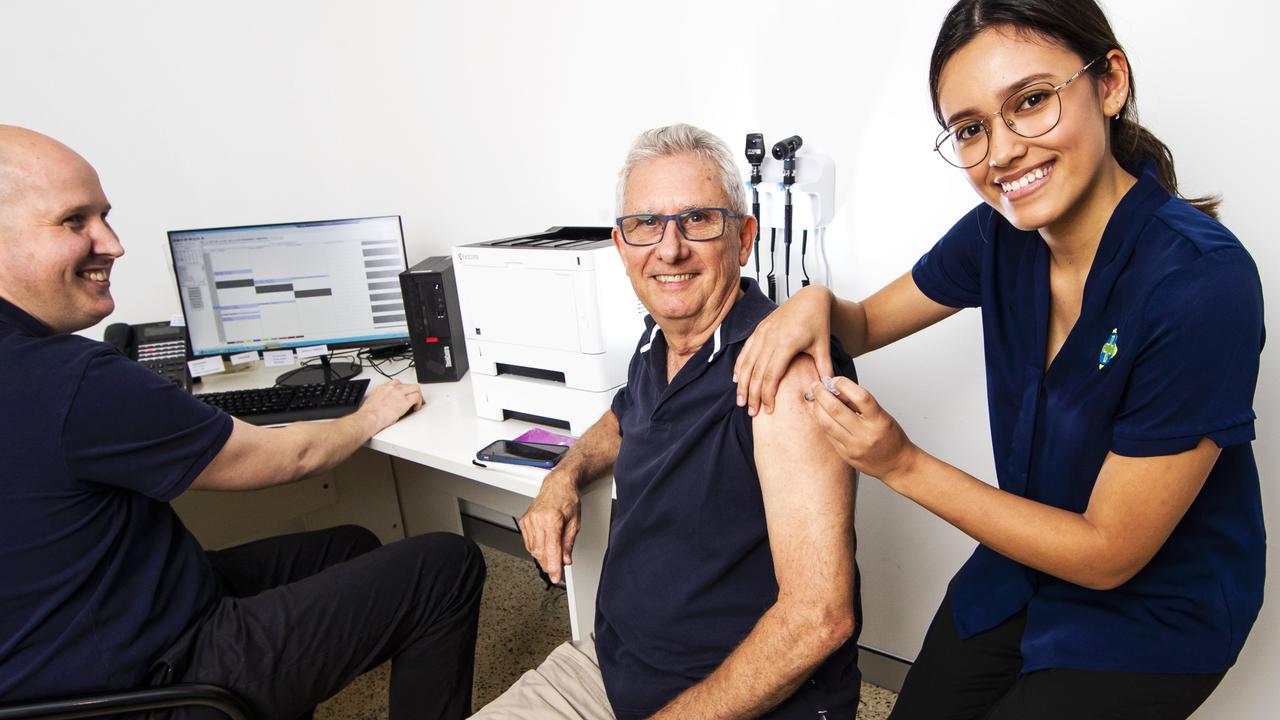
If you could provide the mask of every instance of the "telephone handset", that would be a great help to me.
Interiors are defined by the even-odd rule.
[[[191,378],[186,365],[187,357],[187,339],[185,328],[173,326],[169,323],[164,321],[134,325],[116,323],[107,327],[104,332],[103,341],[115,346],[130,358],[187,390],[191,388]]]

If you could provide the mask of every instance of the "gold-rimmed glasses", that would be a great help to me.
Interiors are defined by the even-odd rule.
[[[1030,84],[1012,93],[1002,103],[999,110],[984,117],[967,117],[954,121],[943,130],[935,141],[934,150],[948,163],[958,168],[965,169],[973,167],[985,160],[990,150],[990,118],[999,117],[1011,131],[1024,138],[1034,138],[1046,134],[1055,128],[1061,117],[1061,92],[1105,56],[1099,56],[1088,63],[1065,81],[1058,85],[1043,81]]]

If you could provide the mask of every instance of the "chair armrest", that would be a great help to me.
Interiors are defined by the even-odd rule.
[[[253,720],[244,704],[234,695],[223,688],[201,684],[177,684],[168,686],[99,693],[64,699],[26,702],[12,705],[0,705],[0,720],[69,720],[107,716],[120,713],[193,706],[202,706],[217,710],[231,720]]]

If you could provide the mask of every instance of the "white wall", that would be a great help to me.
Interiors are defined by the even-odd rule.
[[[764,2],[547,2],[281,1],[9,0],[0,7],[0,121],[39,129],[77,148],[100,170],[127,253],[113,274],[118,320],[137,322],[168,317],[179,308],[167,265],[166,229],[397,213],[403,215],[411,262],[454,245],[559,225],[610,223],[614,175],[630,138],[641,129],[674,121],[690,121],[721,133],[737,150],[746,131],[764,132],[769,142],[795,132],[837,160],[840,211],[828,237],[838,293],[861,297],[903,272],[975,200],[959,175],[934,157],[929,144],[936,133],[926,89],[928,52],[948,2],[884,3]],[[1280,289],[1280,264],[1269,213],[1273,158],[1280,143],[1272,31],[1277,11],[1250,0],[1222,0],[1211,7],[1183,0],[1152,4],[1112,0],[1111,17],[1131,55],[1145,121],[1174,149],[1185,192],[1223,192],[1225,220],[1255,255],[1268,290]],[[860,362],[862,377],[920,445],[978,476],[992,477],[978,316],[971,311]],[[973,546],[964,536],[868,479],[860,495],[860,556],[866,575],[866,644],[911,658],[948,578]],[[1255,717],[1280,702],[1280,609],[1274,553],[1267,605],[1238,665],[1199,717]],[[1257,398],[1258,455],[1270,528],[1280,528],[1274,417],[1280,412],[1276,352],[1266,353]]]

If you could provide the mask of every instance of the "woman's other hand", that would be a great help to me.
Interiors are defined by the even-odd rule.
[[[805,398],[812,401],[812,410],[827,439],[846,462],[862,473],[873,476],[890,485],[896,476],[907,474],[919,451],[893,417],[883,409],[867,390],[844,377],[828,378],[822,382],[814,383]]]

